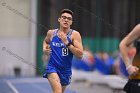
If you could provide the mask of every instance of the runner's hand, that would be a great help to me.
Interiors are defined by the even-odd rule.
[[[135,66],[132,65],[132,66],[127,69],[127,70],[129,74],[130,75],[131,75],[135,76],[138,72],[139,68]]]
[[[49,45],[44,48],[43,49],[43,53],[47,55],[49,55],[53,52],[52,51],[50,47],[50,45]]]

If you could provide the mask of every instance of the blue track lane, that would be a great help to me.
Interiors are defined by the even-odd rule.
[[[12,88],[13,86],[15,90],[20,93],[52,93],[51,87],[50,86],[48,82],[46,81],[48,80],[43,80],[40,78],[24,78],[26,79],[22,78],[19,78],[15,79],[0,79],[0,93],[14,93],[14,91],[11,87],[12,85]],[[73,91],[72,90],[66,89],[65,93],[77,93]],[[8,85],[7,81],[10,82],[11,86],[9,86],[9,83]]]

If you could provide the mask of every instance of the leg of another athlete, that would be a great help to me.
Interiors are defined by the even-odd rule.
[[[64,92],[66,88],[66,86],[62,86],[62,93],[64,93]]]
[[[60,79],[57,73],[50,73],[52,74],[48,74],[48,79],[52,88],[53,92],[54,93],[62,93],[62,87],[60,81]]]

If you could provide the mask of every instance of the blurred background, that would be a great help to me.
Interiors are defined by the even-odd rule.
[[[84,47],[84,51],[85,55],[83,60],[79,60],[75,58],[73,60],[73,68],[78,70],[87,71],[91,72],[96,71],[104,75],[120,75],[123,77],[127,77],[128,75],[126,71],[124,66],[123,61],[120,57],[119,50],[119,43],[134,27],[134,26],[138,24],[140,20],[140,11],[139,13],[140,5],[140,0],[0,0],[0,77],[32,77],[41,76],[45,68],[45,62],[42,50],[43,41],[45,37],[48,30],[50,29],[59,28],[58,18],[60,10],[64,8],[71,9],[74,13],[72,29],[74,29],[80,32],[82,37],[82,42]],[[136,49],[132,46],[131,50],[129,55],[133,58]]]

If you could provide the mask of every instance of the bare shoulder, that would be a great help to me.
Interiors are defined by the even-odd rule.
[[[74,43],[75,40],[79,42],[81,42],[82,39],[80,33],[78,31],[74,30],[73,31],[71,37],[71,38]]]
[[[134,28],[130,33],[130,35],[134,36],[138,36],[139,35],[140,37],[140,24],[137,24]]]
[[[136,26],[140,28],[140,23],[136,25]]]
[[[140,32],[140,24],[138,24],[134,27],[134,31],[136,31]]]
[[[48,30],[47,35],[52,36],[55,30],[56,29],[50,29],[52,30]]]
[[[128,35],[121,41],[123,42],[127,42],[127,44],[129,44],[135,41],[136,39],[137,41],[140,37],[140,24],[137,24],[132,30],[129,34],[128,32]]]
[[[48,30],[46,38],[45,37],[46,42],[50,42],[52,40],[53,34],[55,30],[56,29],[51,29],[53,30]]]
[[[74,30],[73,29],[72,35],[75,37],[79,36],[78,37],[80,36],[81,37],[80,33],[78,31]]]

